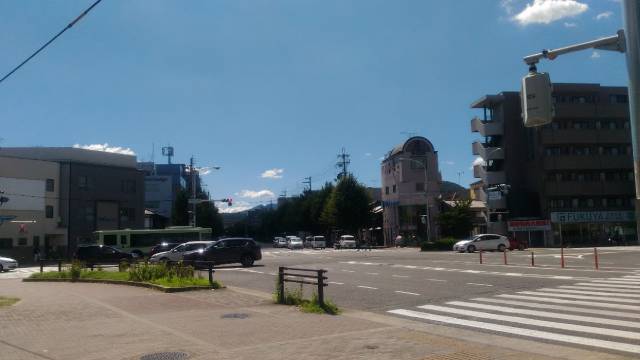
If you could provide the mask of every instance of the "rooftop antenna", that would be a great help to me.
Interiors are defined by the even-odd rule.
[[[171,161],[171,160],[174,155],[174,148],[171,146],[165,146],[167,147],[162,147],[162,155],[168,158],[168,164],[172,164]]]

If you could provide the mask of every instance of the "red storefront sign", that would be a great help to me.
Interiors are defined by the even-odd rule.
[[[512,232],[525,231],[547,231],[551,230],[551,225],[550,220],[514,220],[512,221],[508,221],[508,231]]]

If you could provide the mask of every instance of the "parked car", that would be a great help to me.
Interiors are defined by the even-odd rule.
[[[354,236],[350,235],[341,235],[337,243],[334,244],[335,249],[352,248],[356,248],[356,241]]]
[[[213,261],[215,265],[234,263],[240,263],[246,267],[252,266],[254,262],[262,259],[261,248],[252,238],[227,238],[209,244],[206,248],[185,253],[183,257],[185,263],[193,262],[195,267],[204,267],[204,265],[196,263],[198,261]]]
[[[158,253],[167,251],[171,250],[177,246],[181,244],[179,243],[168,243],[164,242],[160,244],[155,246],[153,246],[150,250],[149,255],[150,257]]]
[[[520,241],[509,236],[508,238],[509,242],[509,250],[516,250],[516,249],[521,251],[526,249],[528,246],[526,242],[522,241]]]
[[[188,252],[203,249],[212,243],[212,241],[194,241],[181,244],[168,251],[166,251],[155,254],[149,258],[149,262],[155,263],[158,262],[177,262],[183,260],[183,255]]]
[[[18,262],[14,259],[0,256],[0,272],[12,270],[16,269],[18,266]]]
[[[476,250],[491,251],[495,251],[495,250],[503,252],[511,246],[507,236],[496,234],[480,234],[473,237],[472,239],[459,241],[453,245],[453,251],[464,252],[475,252]]]
[[[89,265],[102,264],[116,264],[125,261],[130,262],[136,258],[136,256],[130,253],[125,252],[113,247],[104,245],[82,245],[77,248],[74,258]]]
[[[289,238],[288,236],[287,247],[292,250],[295,249],[303,249],[303,243],[302,239],[296,236],[290,236]]]
[[[274,248],[282,248],[287,247],[287,239],[283,237],[276,237],[274,240]]]
[[[324,236],[310,236],[305,239],[305,247],[314,248],[318,248],[322,249],[326,248],[326,242]]]

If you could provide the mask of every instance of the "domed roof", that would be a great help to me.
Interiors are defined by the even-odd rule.
[[[394,147],[388,154],[385,160],[398,154],[407,152],[413,155],[424,155],[430,152],[434,152],[434,148],[431,142],[427,138],[420,136],[415,136],[408,139],[404,142]]]

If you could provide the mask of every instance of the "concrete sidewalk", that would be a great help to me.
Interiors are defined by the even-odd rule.
[[[233,288],[223,290],[168,294],[146,289],[115,285],[56,283],[24,283],[16,279],[0,280],[0,295],[22,298],[15,306],[0,309],[0,356],[3,360],[42,359],[70,360],[117,359],[138,359],[147,354],[161,352],[183,352],[189,354],[189,359],[388,359],[470,360],[501,359],[624,359],[622,357],[550,344],[546,344],[434,325],[429,325],[383,315],[348,310],[339,316],[304,314],[292,307],[272,304],[269,294]]]

